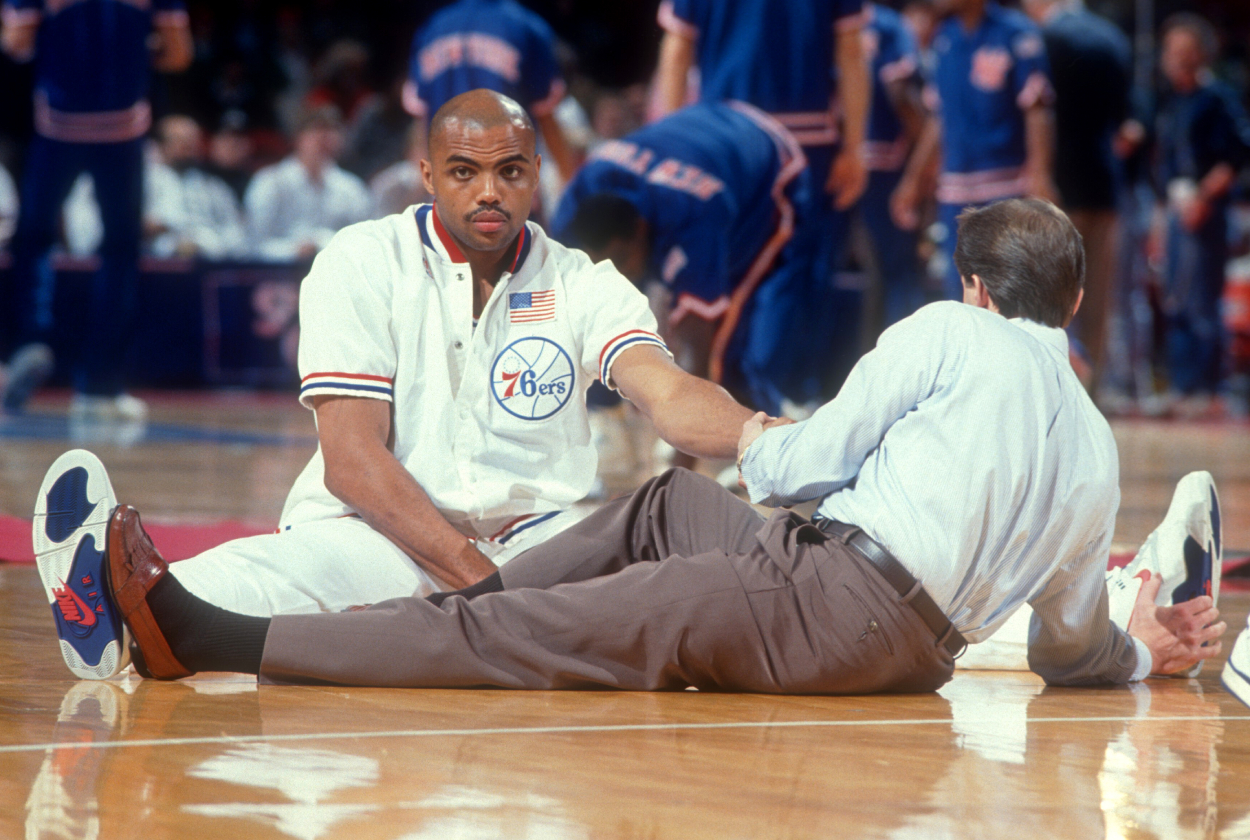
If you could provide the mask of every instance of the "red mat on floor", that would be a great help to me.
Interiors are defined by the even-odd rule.
[[[194,556],[208,549],[234,539],[272,532],[273,528],[228,520],[218,522],[191,524],[165,524],[144,522],[144,527],[165,558],[170,561],[179,560]],[[30,521],[14,517],[0,516],[0,562],[33,562]]]

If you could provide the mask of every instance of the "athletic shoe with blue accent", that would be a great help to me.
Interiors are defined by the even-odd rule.
[[[1244,704],[1250,707],[1250,618],[1248,618],[1246,628],[1241,631],[1234,644],[1221,676],[1221,682],[1225,688]]]
[[[122,671],[129,663],[129,635],[119,612],[108,597],[106,537],[109,520],[117,501],[103,464],[90,451],[72,450],[59,457],[48,470],[36,500],[32,537],[38,568],[55,621],[63,658],[72,673],[83,679],[106,679]]]
[[[1156,599],[1156,605],[1167,606],[1182,603],[1202,595],[1208,595],[1218,603],[1222,557],[1222,536],[1219,499],[1211,473],[1201,471],[1188,474],[1179,482],[1164,520],[1147,539],[1132,562],[1123,568],[1108,573],[1109,612],[1113,621],[1125,630],[1142,583],[1140,575],[1144,570],[1163,577],[1163,584]],[[1201,662],[1179,676],[1196,677],[1202,666]]]

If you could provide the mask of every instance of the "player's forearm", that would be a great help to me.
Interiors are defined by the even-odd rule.
[[[887,93],[903,128],[903,133],[909,146],[913,146],[918,142],[926,124],[926,113],[921,103],[918,88],[912,81],[903,79],[893,82],[886,86]]]
[[[1052,177],[1054,153],[1054,137],[1053,114],[1049,107],[1042,105],[1036,105],[1025,111],[1026,147],[1026,169],[1035,183],[1049,183]]]
[[[157,35],[159,44],[157,52],[153,59],[153,66],[157,71],[165,73],[176,73],[188,69],[194,57],[194,46],[188,26],[179,25],[157,26]]]
[[[549,114],[537,119],[538,125],[548,150],[556,166],[561,179],[567,183],[573,177],[581,163],[581,156],[568,141],[562,129],[554,115]]]
[[[931,114],[925,118],[918,138],[905,167],[902,179],[918,184],[924,181],[926,173],[936,164],[941,146],[941,122]]]
[[[871,88],[868,65],[863,55],[859,29],[839,31],[836,44],[836,61],[838,72],[838,92],[842,113],[842,143],[844,149],[861,149],[864,140],[871,97]]]
[[[468,586],[495,571],[495,566],[475,549],[471,540],[456,530],[441,514],[421,487],[388,450],[380,447],[380,451],[362,452],[344,468],[333,470],[327,460],[326,481],[328,490],[358,514],[375,530],[389,538],[420,566],[454,587]]]
[[[494,571],[494,567],[468,540],[448,523],[415,479],[394,456],[387,444],[391,434],[390,404],[379,400],[326,395],[314,398],[326,489],[365,520],[372,527],[389,538],[423,568],[455,587],[467,586]]]
[[[1235,180],[1236,173],[1233,167],[1226,163],[1218,163],[1202,179],[1199,185],[1199,197],[1205,201],[1212,201],[1223,197],[1231,188]]]
[[[743,425],[753,412],[735,401],[725,389],[707,380],[687,376],[685,386],[678,389],[651,411],[651,419],[661,437],[680,451],[702,458],[735,459],[737,454],[737,444]]]
[[[685,104],[687,93],[687,78],[694,59],[695,44],[693,40],[668,31],[663,37],[655,82],[657,90],[656,95],[656,104],[659,111],[656,118],[664,116],[680,108]]]

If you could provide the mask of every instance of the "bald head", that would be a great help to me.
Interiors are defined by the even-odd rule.
[[[510,127],[523,136],[530,145],[531,155],[536,137],[534,124],[523,108],[511,98],[495,91],[479,88],[459,95],[449,100],[436,111],[429,124],[429,146],[431,150],[442,145],[449,134],[475,134],[501,127]]]

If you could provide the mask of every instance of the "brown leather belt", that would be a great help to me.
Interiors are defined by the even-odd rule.
[[[857,526],[820,518],[811,520],[822,532],[848,545],[879,572],[884,579],[902,596],[903,603],[909,604],[937,638],[936,644],[944,646],[955,658],[961,655],[968,643],[925,590],[920,582],[887,550],[876,542]]]

